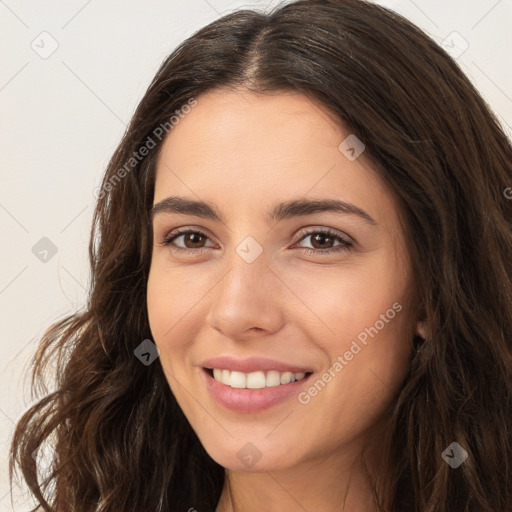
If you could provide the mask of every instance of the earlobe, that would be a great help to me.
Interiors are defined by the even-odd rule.
[[[426,338],[426,335],[425,322],[418,322],[417,327],[417,334],[420,336],[424,339]]]
[[[413,338],[413,353],[417,353],[420,347],[424,344],[426,337],[426,330],[424,322],[418,322],[416,332]]]

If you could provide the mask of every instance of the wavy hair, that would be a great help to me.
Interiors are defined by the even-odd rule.
[[[209,457],[177,404],[158,360],[147,367],[133,353],[143,340],[151,338],[147,312],[146,293],[153,237],[149,214],[154,193],[155,165],[164,138],[154,136],[191,98],[199,102],[202,92],[220,88],[243,89],[257,93],[295,91],[317,101],[365,144],[365,156],[399,199],[419,297],[418,318],[425,321],[427,335],[412,358],[409,372],[395,399],[388,445],[395,470],[385,491],[391,496],[389,512],[506,512],[512,503],[512,202],[503,192],[512,186],[512,146],[493,112],[455,62],[434,40],[400,15],[381,6],[358,0],[301,0],[277,7],[268,13],[242,9],[216,20],[189,37],[167,57],[152,80],[107,168],[94,213],[89,245],[91,281],[86,307],[52,324],[45,332],[33,358],[31,395],[37,399],[17,421],[10,449],[9,471],[10,483],[19,468],[38,505],[32,511],[67,512],[115,512],[215,510],[224,482],[224,468]],[[467,461],[454,470],[440,456],[453,441],[468,451]],[[39,482],[37,451],[46,442],[53,450],[47,476]],[[57,384],[50,393],[45,378],[52,368]],[[151,137],[155,145],[142,158],[140,150]]]

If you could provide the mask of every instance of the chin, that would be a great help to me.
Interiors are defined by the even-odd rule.
[[[213,460],[225,468],[232,471],[252,472],[275,471],[287,469],[298,463],[296,451],[292,453],[291,447],[287,446],[282,443],[277,446],[267,440],[258,441],[258,440],[251,441],[246,438],[241,441],[234,439],[222,446],[218,443],[213,442],[202,445]]]

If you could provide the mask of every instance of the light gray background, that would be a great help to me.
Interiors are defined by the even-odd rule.
[[[95,200],[93,194],[136,106],[161,62],[181,41],[206,24],[231,11],[243,7],[265,8],[280,2],[225,0],[154,0],[146,2],[131,0],[80,0],[56,1],[0,0],[0,134],[1,150],[0,224],[2,231],[0,278],[0,303],[2,334],[0,341],[0,512],[29,509],[18,488],[14,488],[15,508],[11,505],[8,486],[7,453],[15,423],[30,403],[28,369],[39,338],[49,324],[82,307],[85,302],[89,276],[87,253],[89,232]],[[498,116],[510,138],[512,131],[512,68],[508,59],[512,53],[512,0],[389,0],[377,2],[405,15],[443,45],[464,40],[470,46],[456,59]],[[33,255],[32,248],[43,237],[50,238],[58,252],[45,263]],[[51,56],[52,45],[58,47]]]

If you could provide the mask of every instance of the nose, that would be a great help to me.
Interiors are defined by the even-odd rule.
[[[286,296],[286,288],[274,271],[270,269],[264,252],[250,264],[235,252],[227,261],[229,268],[220,281],[211,291],[211,306],[206,318],[207,324],[224,336],[236,340],[250,339],[255,336],[263,336],[279,331],[284,323],[285,318],[284,311]]]

